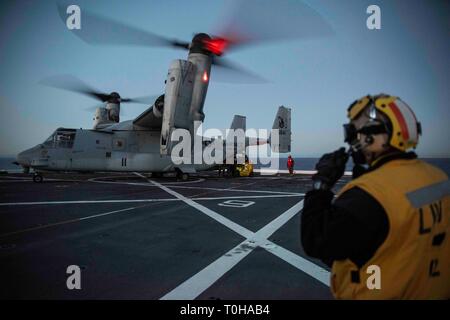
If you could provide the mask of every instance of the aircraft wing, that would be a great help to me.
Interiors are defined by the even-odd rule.
[[[154,110],[153,112],[154,105],[146,110],[141,114],[133,120],[133,124],[139,126],[149,129],[156,129],[160,130],[162,126],[162,122],[163,118],[162,117],[158,117],[156,116]]]

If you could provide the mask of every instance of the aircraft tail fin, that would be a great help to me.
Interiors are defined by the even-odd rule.
[[[275,117],[272,129],[278,129],[279,136],[279,140],[278,144],[273,144],[271,135],[271,143],[272,151],[280,153],[284,153],[291,152],[291,109],[283,106],[280,106]]]
[[[239,129],[243,129],[244,133],[246,129],[246,117],[244,116],[238,115],[234,115],[232,123],[230,127],[230,129],[235,129],[233,130]]]

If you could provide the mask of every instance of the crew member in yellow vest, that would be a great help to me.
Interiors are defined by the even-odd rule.
[[[345,125],[345,141],[350,144],[349,152],[342,148],[321,158],[316,166],[317,172],[313,177],[314,189],[306,194],[301,220],[301,239],[305,252],[312,257],[319,258],[331,267],[330,285],[333,295],[340,299],[450,299],[450,249],[449,245],[450,227],[450,184],[447,175],[439,169],[417,158],[416,153],[407,150],[416,147],[422,129],[413,112],[407,104],[397,97],[382,94],[377,96],[366,96],[354,102],[348,109],[349,123]],[[353,178],[338,193],[336,199],[331,189],[342,176],[350,153],[354,161]]]

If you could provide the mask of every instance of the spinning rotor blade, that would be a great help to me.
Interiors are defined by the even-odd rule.
[[[263,83],[267,81],[263,78],[233,63],[224,60],[220,55],[227,51],[257,43],[295,39],[308,39],[333,35],[334,33],[330,25],[313,9],[300,1],[284,0],[234,0],[230,11],[225,17],[215,36],[204,45],[218,56],[214,56],[213,65],[219,67],[220,73],[216,73],[212,79],[224,82],[245,83]]]
[[[141,29],[118,22],[108,18],[102,17],[83,9],[82,12],[82,25],[81,29],[74,29],[72,32],[81,39],[89,44],[116,45],[156,46],[165,47],[170,47],[188,49],[189,43],[166,38]],[[58,10],[63,23],[66,24],[66,20],[68,16],[66,12],[68,6],[66,5],[58,4]]]
[[[205,42],[205,48],[216,55],[220,55],[229,49],[257,42],[293,39],[304,39],[332,35],[333,31],[330,25],[313,9],[300,1],[284,0],[234,0],[231,9],[217,29],[211,40]],[[190,42],[180,41],[161,36],[90,12],[83,8],[82,13],[82,28],[71,31],[81,39],[89,44],[108,45],[126,45],[166,47],[189,49]],[[57,4],[58,10],[64,25],[68,16],[67,5]]]
[[[265,82],[264,79],[231,63],[224,60],[220,56],[230,50],[241,47],[262,42],[296,39],[308,39],[333,35],[334,33],[330,25],[313,9],[300,1],[286,0],[234,0],[229,14],[224,17],[223,22],[211,38],[203,39],[201,47],[213,55],[213,64],[223,71],[227,70],[229,76],[233,73],[243,80],[248,83],[258,83]],[[171,39],[97,15],[83,9],[82,14],[82,28],[71,31],[81,39],[90,44],[152,46],[190,49],[190,43]],[[58,10],[64,25],[67,19],[66,6],[59,4]],[[101,100],[106,96],[90,90],[77,91],[96,97]],[[241,82],[233,78],[232,82]],[[122,99],[123,103],[129,99]]]
[[[157,99],[159,95],[144,96],[133,98],[121,98],[119,94],[115,92],[109,93],[102,93],[85,83],[79,79],[71,75],[60,75],[43,79],[45,80],[40,81],[40,84],[65,90],[83,94],[100,101],[105,102],[110,101],[126,103],[147,104],[152,104]],[[99,106],[91,108],[94,110]]]
[[[133,98],[122,98],[121,101],[122,103],[126,103],[145,104],[153,104],[155,101],[159,96],[160,95],[152,95],[148,96],[144,96]]]
[[[308,5],[300,1],[284,0],[239,0],[233,2],[230,12],[225,18],[215,34],[220,38],[227,40],[227,46],[231,49],[237,47],[259,42],[275,41],[293,39],[308,39],[333,35],[334,33],[330,25],[326,22],[324,18]]]
[[[256,84],[267,83],[268,81],[259,75],[248,70],[235,63],[228,60],[222,57],[213,57],[213,65],[215,69],[214,73],[210,79],[215,82],[231,83],[252,84]]]
[[[74,92],[80,93],[101,101],[104,102],[108,100],[111,94],[102,93],[75,77],[70,75],[59,75],[57,76],[53,76],[40,81],[40,84],[56,88]]]

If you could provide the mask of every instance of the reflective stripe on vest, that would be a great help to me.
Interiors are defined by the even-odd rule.
[[[439,182],[410,192],[406,194],[407,198],[411,203],[413,207],[417,209],[437,201],[441,199],[450,194],[450,180]]]

